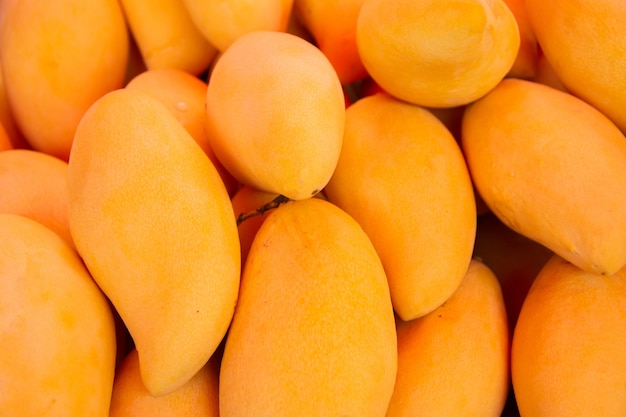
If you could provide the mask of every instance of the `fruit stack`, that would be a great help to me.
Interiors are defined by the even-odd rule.
[[[626,416],[626,103],[626,10],[618,0],[260,0],[1,0],[0,9],[0,416],[273,416],[443,417],[450,416]]]

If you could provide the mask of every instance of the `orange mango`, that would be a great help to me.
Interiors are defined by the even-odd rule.
[[[293,0],[257,0],[253,1],[243,0],[183,0],[184,5],[196,26],[208,41],[220,51],[226,50],[236,39],[247,33],[259,30],[263,30],[284,32],[287,30],[293,5]]]
[[[124,89],[105,94],[88,110],[78,127],[68,166],[69,208],[69,225],[77,248],[94,278],[120,314],[138,350],[142,379],[149,392],[156,396],[170,393],[191,379],[209,359],[225,335],[234,311],[240,279],[240,248],[230,199],[218,173],[204,152],[165,106],[147,93]]]
[[[217,169],[230,196],[234,193],[239,186],[237,181],[223,166],[213,152],[207,132],[205,120],[205,105],[207,86],[206,82],[180,69],[170,68],[146,70],[137,75],[128,82],[124,88],[144,91],[161,101],[176,117],[187,131],[199,145]]]
[[[342,84],[346,85],[363,79],[368,75],[359,55],[356,40],[356,26],[360,10],[364,0],[294,0],[294,15],[311,34],[315,43],[328,58],[335,69]]]
[[[520,34],[516,19],[512,12],[502,0],[396,0],[391,2],[384,0],[365,0],[359,14],[356,33],[357,45],[361,59],[370,76],[390,94],[409,102],[428,107],[454,107],[470,103],[487,93],[508,73],[516,59],[520,46]]]
[[[342,208],[357,220],[371,239],[385,267],[395,311],[404,320],[411,320],[428,313],[442,304],[455,291],[465,274],[472,255],[476,229],[476,205],[469,173],[458,144],[450,132],[439,119],[427,110],[385,94],[377,94],[359,100],[346,110],[346,126],[341,154],[335,171],[325,190],[328,200]]]
[[[117,0],[96,0],[88,2],[78,0],[4,0],[0,4],[0,62],[7,98],[17,126],[31,147],[67,161],[76,127],[88,107],[102,95],[123,85],[128,57],[128,33],[123,13]]]
[[[569,92],[597,108],[613,121],[622,131],[626,133],[626,93],[626,76],[626,60],[623,53],[626,48],[626,8],[622,0],[554,0],[550,1],[536,0],[525,0],[527,16],[542,50],[558,78]]]
[[[406,322],[398,321],[398,372],[395,386],[386,417],[431,416],[500,417],[503,411],[509,388],[509,332],[504,301],[497,278],[489,268],[479,261],[474,260],[470,263],[467,273],[456,291],[444,304],[425,316]]]
[[[94,282],[78,254],[57,234],[34,220],[14,214],[0,213],[0,318],[0,415],[27,417],[108,416],[116,361],[116,345],[114,320],[108,301]]]
[[[74,246],[69,227],[69,198],[67,182],[68,163],[64,161],[42,152],[25,149],[12,149],[0,153],[0,212],[17,214],[37,221],[61,236],[70,246]]]
[[[525,0],[503,0],[515,17],[520,34],[520,44],[516,58],[512,66],[506,76],[527,79],[531,79],[536,76],[538,69],[538,58],[540,53],[540,49],[535,35],[529,20],[526,9]]]
[[[212,359],[185,384],[171,393],[160,397],[155,397],[148,392],[142,381],[137,350],[133,348],[123,359],[117,372],[113,387],[109,417],[219,417],[218,395],[219,373],[219,364],[216,360]]]
[[[511,78],[503,81],[486,96],[469,106],[465,113],[462,128],[462,146],[476,188],[493,213],[508,226],[517,232],[539,243],[586,271],[612,275],[626,264],[626,186],[626,138],[608,118],[592,106],[570,94],[535,82]]]
[[[215,47],[208,42],[193,22],[182,0],[160,0],[156,2],[152,0],[120,0],[129,28],[148,69],[179,69],[194,75],[199,75],[208,68],[217,51]]]
[[[624,347],[623,329],[626,325],[626,267],[611,276],[604,276],[584,271],[555,254],[537,276],[522,307],[513,337],[511,356],[512,379],[516,400],[521,416],[596,416],[616,417],[626,415],[626,351]]]
[[[239,182],[269,193],[281,194],[293,200],[308,198],[318,193],[328,182],[339,158],[345,120],[345,100],[341,84],[331,64],[319,49],[296,35],[281,32],[258,31],[241,36],[219,57],[210,76],[206,98],[207,126],[212,148],[223,165]]]
[[[220,374],[220,417],[251,416],[384,416],[393,388],[397,367],[396,335],[393,312],[383,267],[371,242],[356,221],[340,209],[323,199],[312,198],[304,200],[287,202],[270,213],[258,231],[249,253],[242,275],[240,296],[225,345]]]

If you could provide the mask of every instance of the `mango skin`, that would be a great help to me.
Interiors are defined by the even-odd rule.
[[[34,417],[43,415],[57,417],[80,416],[108,417],[115,370],[117,348],[114,319],[110,304],[95,283],[76,252],[68,243],[50,229],[34,220],[16,214],[2,213],[0,217],[0,327],[0,385],[0,416]]]
[[[596,416],[618,417],[626,414],[626,355],[623,330],[626,325],[626,267],[611,276],[604,276],[584,271],[557,255],[553,255],[536,277],[523,304],[513,336],[511,351],[511,377],[517,405],[522,416]]]
[[[105,95],[90,108],[78,127],[68,167],[70,229],[77,248],[95,279],[113,303],[127,327],[137,347],[143,381],[152,395],[164,395],[183,385],[206,363],[224,337],[233,314],[238,292],[240,272],[240,248],[234,215],[227,191],[217,171],[206,155],[175,117],[161,102],[146,93],[121,89]]]
[[[398,321],[398,372],[394,391],[386,417],[429,416],[501,417],[510,385],[509,363],[510,341],[506,309],[498,279],[486,265],[475,259],[470,262],[466,275],[455,293],[441,306],[427,315],[411,321]]]
[[[515,231],[539,243],[585,271],[612,275],[626,264],[626,186],[626,138],[614,123],[598,110],[575,96],[535,82],[511,78],[504,80],[488,94],[467,108],[462,123],[462,147],[477,190],[491,210],[498,218]]]
[[[277,208],[266,218],[255,237],[244,268],[239,302],[226,340],[220,375],[220,417],[265,416],[384,416],[392,391],[397,368],[396,336],[393,311],[382,265],[369,239],[353,219],[334,205],[320,198],[288,202]]]
[[[0,5],[0,61],[7,98],[17,126],[31,147],[67,161],[76,126],[87,108],[103,94],[123,86],[129,54],[129,39],[124,15],[117,0],[98,0],[87,2],[79,0],[1,0]]]
[[[347,109],[345,134],[338,164],[325,190],[328,200],[342,208],[357,220],[372,241],[385,267],[395,311],[404,320],[411,320],[428,313],[443,303],[457,288],[464,276],[471,258],[476,231],[476,205],[469,173],[458,144],[448,129],[428,110],[399,100],[387,94],[377,94],[359,100]]]

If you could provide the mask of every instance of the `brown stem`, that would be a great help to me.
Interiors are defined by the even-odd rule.
[[[279,195],[271,201],[250,212],[244,213],[239,214],[237,221],[237,225],[238,227],[241,223],[250,218],[258,215],[262,215],[269,210],[274,209],[287,202],[291,200],[283,195]]]

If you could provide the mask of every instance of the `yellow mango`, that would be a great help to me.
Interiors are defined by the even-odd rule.
[[[137,349],[132,349],[123,359],[117,371],[113,387],[109,417],[219,417],[218,397],[219,369],[219,357],[215,356],[186,383],[182,386],[169,394],[157,397],[150,394],[144,386],[141,376]]]
[[[624,347],[624,329],[626,325],[626,268],[622,268],[612,276],[604,276],[584,271],[555,254],[538,274],[522,306],[514,333],[511,351],[511,374],[516,400],[521,416],[563,416],[582,417],[589,416],[620,417],[626,415],[626,351]]]
[[[117,349],[113,314],[109,303],[90,275],[76,251],[54,232],[34,220],[14,214],[1,213],[0,219],[0,331],[0,416],[36,417],[45,416],[57,417],[80,416],[107,417],[113,384]]]
[[[345,98],[339,79],[330,62],[319,49],[298,36],[281,32],[257,31],[240,37],[219,57],[210,75],[206,96],[206,120],[211,146],[223,166],[240,182],[265,192],[279,194],[295,200],[308,198],[316,194],[327,184],[337,163],[341,147],[345,118]]]
[[[37,221],[49,228],[67,241],[70,246],[74,247],[69,227],[68,213],[69,209],[69,199],[67,181],[68,164],[64,161],[42,152],[26,149],[12,149],[0,153],[0,212],[17,214]]]
[[[80,0],[1,0],[0,5],[0,63],[8,102],[17,126],[31,147],[67,161],[76,127],[80,119],[90,105],[105,93],[121,87],[125,79],[128,58],[129,40],[125,18],[117,0],[95,0],[87,2]]]
[[[558,80],[569,92],[589,103],[609,117],[622,131],[626,134],[626,93],[626,76],[626,58],[624,52],[626,48],[626,8],[623,0],[553,0],[549,1],[537,0],[524,0],[527,17],[539,44]]]
[[[488,92],[511,70],[520,49],[520,32],[515,16],[503,0],[364,0],[358,17],[356,34],[357,46],[363,64],[373,79],[390,94],[412,103],[430,107],[453,107],[468,104]]]
[[[198,75],[207,69],[217,52],[216,48],[210,44],[194,24],[182,0],[120,0],[130,30],[146,65],[147,69],[179,69],[194,75]]]
[[[104,96],[89,109],[79,124],[72,149],[68,170],[70,230],[77,248],[94,278],[110,299],[126,325],[138,351],[143,381],[151,395],[161,395],[171,392],[192,378],[211,356],[225,335],[234,311],[240,278],[240,250],[234,215],[227,191],[217,171],[207,156],[175,117],[161,102],[144,92],[121,89]]]
[[[220,384],[220,417],[271,416],[384,416],[394,385],[397,358],[395,324],[389,292],[381,262],[366,234],[352,218],[339,208],[319,197],[285,203],[269,214],[257,232],[243,270],[240,297],[226,341],[221,365]]]
[[[500,417],[504,408],[509,388],[509,353],[510,341],[506,310],[502,293],[497,278],[489,268],[477,260],[472,260],[460,286],[445,304],[428,314],[412,321],[398,321],[398,372],[394,391],[386,417],[429,416]]]
[[[613,122],[592,106],[570,94],[535,82],[518,79],[506,79],[487,95],[467,108],[464,116],[462,128],[462,145],[476,189],[493,213],[508,226],[517,232],[541,244],[586,271],[612,275],[626,263],[626,138]]]
[[[346,211],[358,221],[371,239],[385,267],[395,311],[404,320],[411,320],[432,311],[452,295],[464,276],[471,258],[476,230],[476,205],[470,176],[458,144],[453,136],[439,119],[426,109],[404,102],[385,94],[377,94],[359,100],[347,109],[345,134],[338,164],[325,190],[328,199]]]
[[[294,0],[257,0],[253,1],[245,0],[183,0],[184,5],[195,25],[207,40],[219,50],[224,51],[236,40],[241,36],[247,33],[259,30],[279,31],[283,32],[287,30]]]

